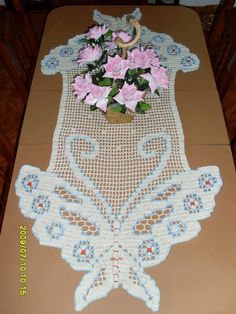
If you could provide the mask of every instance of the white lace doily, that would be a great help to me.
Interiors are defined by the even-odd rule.
[[[146,101],[152,105],[152,109],[144,115],[136,115],[132,124],[108,124],[103,115],[97,111],[91,112],[88,106],[76,101],[72,88],[73,79],[82,70],[75,61],[78,56],[78,50],[83,47],[84,34],[71,38],[66,45],[55,48],[42,61],[42,71],[46,74],[54,74],[60,72],[63,78],[63,91],[58,119],[53,139],[52,155],[48,169],[44,171],[28,165],[23,166],[16,183],[16,192],[20,199],[19,205],[24,216],[35,219],[33,232],[41,244],[60,248],[62,256],[76,271],[87,271],[75,292],[75,310],[81,310],[92,301],[106,296],[113,288],[122,287],[132,295],[145,301],[148,307],[154,311],[159,310],[159,290],[152,278],[144,272],[144,268],[157,265],[166,258],[173,244],[190,240],[198,235],[200,228],[199,220],[209,217],[215,204],[214,199],[222,184],[218,168],[213,166],[190,170],[185,156],[183,131],[175,102],[174,87],[175,78],[177,70],[188,71],[196,70],[199,66],[199,59],[182,45],[174,42],[170,36],[154,32],[143,26],[141,39],[142,43],[153,48],[160,58],[162,65],[167,66],[170,83],[169,89],[162,92],[160,97],[147,95]],[[132,31],[125,17],[115,18],[94,11],[94,19],[97,23],[106,25],[114,31],[122,29],[130,33]],[[137,9],[132,13],[137,19],[141,18],[141,12]]]

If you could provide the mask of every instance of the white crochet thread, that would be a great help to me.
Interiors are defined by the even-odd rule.
[[[160,97],[147,95],[146,101],[152,105],[152,110],[144,115],[136,115],[132,124],[109,125],[99,112],[93,112],[83,103],[78,104],[74,97],[71,84],[75,75],[83,70],[76,62],[78,51],[84,45],[83,34],[70,39],[67,45],[55,48],[42,61],[42,71],[46,74],[61,73],[63,78],[63,92],[57,124],[53,139],[53,148],[49,167],[46,172],[28,165],[22,167],[16,183],[16,192],[20,199],[19,206],[25,216],[35,220],[33,232],[41,244],[60,248],[62,258],[66,260],[75,271],[87,271],[75,292],[75,307],[79,312],[91,302],[106,296],[114,288],[121,287],[134,296],[144,301],[151,310],[158,311],[160,299],[159,290],[154,280],[144,272],[144,268],[157,265],[166,259],[172,245],[189,240],[197,236],[200,230],[199,220],[209,217],[215,205],[214,199],[222,184],[218,168],[214,166],[205,167],[194,170],[190,169],[185,156],[183,131],[175,103],[174,86],[175,75],[178,70],[191,71],[198,68],[200,60],[185,47],[174,42],[170,36],[153,32],[143,26],[141,41],[154,49],[159,56],[162,64],[167,66],[170,83],[169,89],[162,92]],[[94,11],[94,18],[98,23],[102,23],[114,30],[131,30],[124,17],[116,19]],[[133,14],[140,20],[141,14],[137,8]]]

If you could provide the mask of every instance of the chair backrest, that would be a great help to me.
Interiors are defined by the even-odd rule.
[[[236,8],[234,9],[229,7],[225,8],[217,18],[215,26],[209,39],[208,46],[213,70],[221,102],[227,129],[232,149],[235,149],[235,157],[236,155],[235,139],[236,137]],[[233,6],[234,1],[227,1],[227,4]]]
[[[31,46],[31,48],[35,56],[36,57],[38,53],[39,43],[34,29],[32,23],[30,19],[27,11],[25,7],[25,3],[24,0],[11,0],[11,1],[13,7],[16,12],[20,12],[22,13],[24,17],[23,22],[23,27],[27,37]]]
[[[51,7],[54,8],[59,6],[72,5],[101,5],[106,5],[110,4],[117,5],[146,5],[148,4],[148,0],[50,0]]]
[[[207,40],[208,48],[210,55],[210,56],[214,55],[216,49],[220,40],[222,34],[224,30],[224,19],[225,13],[233,8],[235,1],[236,0],[222,0],[218,8],[212,27]]]
[[[24,103],[26,104],[32,76],[38,52],[39,45],[37,42],[33,29],[29,23],[27,12],[23,10],[23,6],[18,6],[15,10],[1,9],[0,14],[0,59],[15,85],[16,89],[20,95]],[[12,0],[14,1],[19,2],[18,0]]]

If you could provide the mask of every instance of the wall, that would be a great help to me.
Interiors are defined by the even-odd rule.
[[[5,4],[4,0],[0,0],[0,5],[5,5]]]

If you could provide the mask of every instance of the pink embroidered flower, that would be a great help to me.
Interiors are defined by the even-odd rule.
[[[81,65],[98,60],[101,57],[102,53],[102,49],[100,47],[96,46],[89,46],[83,49],[79,52],[79,58],[76,62],[80,64]]]
[[[149,86],[151,90],[152,93],[154,93],[156,89],[160,87],[166,89],[168,88],[168,84],[169,82],[168,77],[166,71],[166,69],[162,67],[158,67],[160,68],[152,68],[150,73],[139,75],[145,79],[149,82]]]
[[[97,26],[97,25],[93,27],[89,29],[89,30],[86,35],[87,38],[91,39],[95,39],[95,40],[99,38],[109,30],[104,25],[102,26]]]
[[[78,97],[75,97],[79,100],[81,100],[90,92],[92,85],[92,80],[89,74],[87,73],[84,78],[80,76],[77,76],[75,79],[75,83],[72,84],[72,85],[74,89],[74,94]]]
[[[141,68],[145,69],[150,67],[152,64],[153,59],[154,61],[154,63],[157,64],[157,58],[153,50],[154,49],[148,49],[144,50],[143,48],[139,49],[138,47],[130,52],[128,50],[128,57],[130,68],[134,69],[135,68]]]
[[[115,41],[115,39],[119,38],[117,37],[121,38],[124,42],[129,42],[132,38],[129,34],[123,31],[118,31],[120,32],[113,32],[112,36],[112,40]]]
[[[104,67],[106,71],[104,75],[102,76],[116,79],[124,79],[126,72],[129,68],[128,63],[128,61],[123,59],[118,55],[114,56],[116,57],[112,57],[108,56],[108,60],[107,64],[104,65]]]
[[[144,91],[138,91],[136,86],[134,84],[130,85],[125,82],[125,83],[122,88],[122,89],[119,90],[119,92],[114,98],[118,103],[123,104],[129,109],[134,112],[135,112],[136,107],[138,102],[142,100],[143,100]]]
[[[108,99],[107,97],[109,94],[111,90],[111,87],[101,87],[96,85],[92,85],[90,92],[90,94],[85,98],[84,102],[89,105],[96,105],[96,107],[100,109],[105,112],[106,112],[107,108]]]

